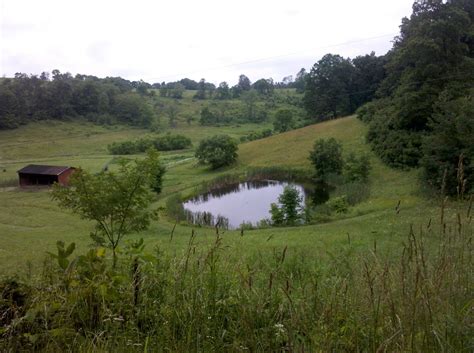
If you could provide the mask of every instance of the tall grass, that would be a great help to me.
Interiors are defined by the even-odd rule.
[[[426,224],[411,227],[396,254],[380,253],[375,242],[363,255],[355,251],[349,237],[338,253],[325,256],[308,252],[292,253],[286,247],[253,257],[237,256],[246,248],[245,237],[232,248],[224,246],[218,231],[214,243],[207,247],[201,246],[194,231],[190,235],[188,246],[181,254],[165,255],[158,249],[146,254],[141,243],[130,244],[123,249],[119,268],[113,270],[103,248],[94,249],[59,266],[52,258],[45,262],[43,276],[29,284],[16,280],[2,281],[0,350],[7,352],[25,351],[132,352],[177,351],[312,351],[391,352],[471,352],[474,348],[472,232],[472,199],[466,210],[450,216],[443,206],[439,220],[428,220]]]

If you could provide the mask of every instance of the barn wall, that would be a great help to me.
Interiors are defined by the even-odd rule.
[[[74,173],[75,169],[73,168],[69,168],[69,169],[65,171],[61,174],[58,177],[58,182],[62,185],[66,186],[69,185],[69,181],[72,174]]]

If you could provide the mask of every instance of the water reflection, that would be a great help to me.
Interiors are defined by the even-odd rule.
[[[311,191],[310,197],[314,205],[318,205],[323,204],[327,201],[329,200],[330,194],[330,187],[326,182],[322,181],[317,181],[314,185],[314,187]]]
[[[278,203],[278,197],[289,183],[285,182],[269,180],[261,180],[259,181],[249,181],[238,184],[229,185],[212,190],[195,198],[188,201],[183,204],[187,219],[190,223],[204,225],[208,225],[215,226],[219,221],[219,227],[233,229],[237,229],[243,223],[250,223],[255,226],[260,221],[270,218],[269,212],[271,203]],[[307,194],[301,185],[293,184],[303,197],[303,203]]]

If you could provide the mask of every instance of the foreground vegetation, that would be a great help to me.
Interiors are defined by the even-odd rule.
[[[132,242],[124,248],[118,268],[113,269],[104,248],[94,248],[77,257],[72,248],[58,242],[58,253],[45,263],[40,281],[26,282],[11,279],[2,281],[2,327],[0,348],[4,351],[30,350],[41,351],[112,351],[117,352],[188,351],[430,351],[469,352],[473,349],[472,292],[472,239],[473,233],[471,203],[467,209],[448,219],[442,207],[440,217],[412,227],[404,238],[403,244],[393,250],[397,257],[389,256],[374,243],[365,245],[365,255],[359,256],[349,233],[336,254],[314,253],[310,248],[296,252],[285,246],[247,258],[234,256],[245,251],[248,245],[245,235],[227,247],[221,235],[216,234],[211,245],[199,246],[199,238],[193,230],[188,238],[187,245],[179,255],[170,256],[162,251],[161,247],[145,250],[142,241]]]

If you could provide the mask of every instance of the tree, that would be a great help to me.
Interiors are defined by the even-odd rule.
[[[264,95],[269,95],[273,93],[274,88],[274,84],[272,79],[265,79],[261,79],[256,81],[252,86],[259,94]]]
[[[283,77],[282,82],[281,81],[282,86],[288,88],[292,86],[293,82],[293,77],[292,75],[288,75],[288,76]]]
[[[117,248],[125,235],[147,229],[154,214],[149,208],[153,199],[151,189],[161,191],[161,185],[164,169],[159,160],[158,152],[150,150],[144,160],[136,160],[133,164],[125,160],[121,161],[117,172],[105,171],[95,174],[79,169],[71,176],[71,187],[65,187],[58,184],[54,184],[52,197],[63,207],[67,208],[78,214],[84,219],[95,221],[95,233],[90,235],[98,245],[106,245],[112,249],[114,268],[117,260]]]
[[[386,76],[377,92],[379,100],[371,105],[369,130],[367,138],[383,161],[392,166],[404,168],[418,166],[426,151],[421,147],[422,137],[431,135],[431,120],[437,112],[437,107],[445,98],[441,92],[449,92],[449,99],[455,100],[464,95],[474,84],[474,43],[472,35],[473,18],[472,1],[453,0],[445,3],[440,0],[420,0],[413,3],[413,12],[410,18],[404,18],[400,27],[400,35],[395,38],[393,48],[387,55]],[[460,157],[452,155],[452,160],[456,160]]]
[[[236,141],[227,135],[217,135],[201,141],[196,151],[195,155],[201,164],[209,164],[213,170],[220,167],[229,165],[235,162],[237,158],[237,153],[238,147]]]
[[[218,119],[214,113],[210,110],[208,106],[205,106],[201,111],[200,115],[200,119],[199,121],[201,125],[212,125],[217,123],[218,121]]]
[[[247,91],[243,94],[241,99],[244,105],[244,120],[252,122],[255,121],[256,113],[256,105],[258,97],[256,92],[254,91],[256,90],[251,90]]]
[[[355,73],[355,69],[350,60],[337,55],[327,54],[314,65],[307,77],[303,101],[306,110],[313,120],[321,121],[349,114],[355,111],[356,107],[351,95],[352,91],[352,83]]]
[[[222,100],[231,98],[231,96],[228,84],[224,81],[225,82],[221,82],[216,90],[216,98]]]
[[[165,112],[167,114],[169,121],[169,126],[172,128],[176,128],[177,126],[177,119],[179,112],[179,108],[177,103],[175,102],[173,102],[166,107]]]
[[[115,99],[115,104],[113,108],[113,112],[120,122],[130,124],[130,125],[147,127],[151,124],[153,117],[153,112],[150,106],[146,102],[143,98],[136,94],[132,93],[125,93],[116,96]]]
[[[296,78],[293,84],[293,87],[297,89],[295,90],[299,93],[303,93],[305,89],[307,75],[308,75],[305,69],[306,68],[301,68],[299,72],[297,73]]]
[[[274,124],[273,122],[274,130],[276,131],[282,133],[280,132],[285,132],[290,130],[294,128],[294,124],[293,111],[289,109],[280,109],[275,113]]]
[[[245,75],[244,76],[243,74],[239,76],[238,84],[237,85],[241,90],[242,91],[247,91],[251,89],[251,82],[249,78]]]
[[[423,156],[420,163],[423,168],[424,179],[430,185],[438,189],[444,188],[445,193],[453,195],[462,191],[466,194],[474,190],[474,95],[474,88],[470,95],[452,100],[445,91],[435,108],[435,112],[429,124],[432,132],[423,138]]]
[[[274,203],[271,204],[271,208],[270,212],[272,217],[272,223],[275,225],[294,225],[301,219],[302,215],[302,208],[301,204],[303,199],[298,190],[294,186],[288,185],[284,188],[283,192],[278,199],[280,206],[279,206]]]
[[[186,90],[197,90],[198,88],[198,84],[197,82],[193,80],[188,78],[183,78],[185,79],[182,79],[178,82],[181,84],[185,87]]]
[[[358,182],[367,183],[371,167],[370,160],[367,155],[356,156],[352,151],[348,156],[344,164],[344,175],[345,179],[349,182]]]
[[[341,174],[343,166],[342,151],[342,146],[333,137],[328,139],[322,139],[316,140],[311,152],[309,158],[315,170],[315,179],[318,181],[323,180],[324,182],[329,174]]]
[[[207,90],[205,79],[201,79],[198,84],[197,91],[195,95],[194,94],[194,98],[204,100],[202,99],[206,99],[206,88]]]

